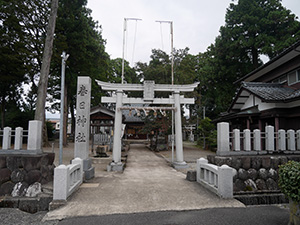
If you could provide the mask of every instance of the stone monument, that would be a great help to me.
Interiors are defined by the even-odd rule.
[[[91,90],[91,81],[90,77],[78,76],[77,91],[76,116],[75,139],[75,143],[74,158],[81,158],[83,161],[83,166],[84,176],[86,180],[88,180],[94,177],[94,167],[92,167],[92,161],[89,157],[89,147],[90,125],[90,112]]]

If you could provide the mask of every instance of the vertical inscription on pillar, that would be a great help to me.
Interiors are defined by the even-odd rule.
[[[89,137],[90,131],[89,133],[90,125],[90,110],[91,88],[91,79],[88,77],[78,77],[77,91],[76,114],[75,140],[75,145],[74,158],[78,157],[82,159],[86,159],[88,158],[89,150]]]

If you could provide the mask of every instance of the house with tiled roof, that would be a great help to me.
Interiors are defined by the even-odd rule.
[[[257,129],[264,130],[265,125],[273,125],[276,132],[280,129],[293,129],[295,130],[300,129],[300,40],[269,61],[260,67],[235,82],[240,83],[240,87],[235,96],[227,112],[223,113],[218,121],[230,122],[231,129]]]

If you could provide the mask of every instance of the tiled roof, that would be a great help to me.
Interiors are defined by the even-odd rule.
[[[300,92],[299,90],[295,90],[289,87],[284,86],[284,85],[276,83],[269,83],[249,82],[242,82],[242,87],[250,92],[266,101],[283,101],[294,98],[299,97],[300,97]]]

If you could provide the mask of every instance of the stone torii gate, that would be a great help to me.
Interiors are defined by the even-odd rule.
[[[112,171],[119,171],[123,170],[123,165],[121,161],[121,138],[122,133],[121,129],[122,121],[122,110],[127,108],[122,106],[125,104],[149,104],[154,105],[161,104],[172,105],[175,107],[162,107],[162,109],[167,110],[175,110],[175,133],[176,155],[176,160],[173,165],[176,168],[182,168],[187,167],[187,165],[183,158],[182,130],[181,115],[181,104],[194,104],[194,98],[184,98],[184,96],[180,96],[180,92],[191,92],[198,86],[199,82],[193,84],[183,85],[179,85],[157,84],[153,81],[146,81],[142,84],[129,84],[109,83],[96,80],[99,86],[104,90],[111,91],[115,91],[115,95],[111,97],[102,97],[101,102],[104,103],[115,103],[116,105],[114,127],[113,154],[113,161],[110,165]],[[130,98],[125,95],[123,91],[143,91],[143,98]],[[173,95],[168,98],[155,98],[154,91],[167,92],[171,92]],[[160,107],[155,107],[153,108],[157,109]]]

